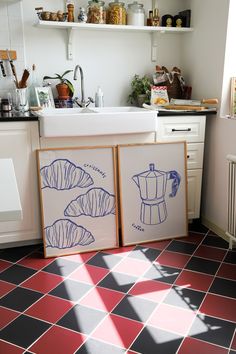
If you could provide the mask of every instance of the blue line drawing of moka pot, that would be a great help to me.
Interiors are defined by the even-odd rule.
[[[140,214],[140,220],[143,224],[150,225],[154,225],[159,224],[164,222],[168,216],[166,204],[165,200],[168,180],[172,180],[171,192],[168,196],[172,198],[176,196],[178,189],[180,184],[181,178],[178,172],[174,170],[168,171],[155,170],[155,166],[154,163],[149,163],[149,170],[140,173],[132,177],[133,181],[135,182],[139,189],[141,200],[142,200]]]

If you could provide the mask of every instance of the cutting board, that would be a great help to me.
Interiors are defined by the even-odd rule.
[[[184,110],[195,111],[199,111],[206,110],[206,107],[202,106],[180,105],[165,105],[164,107],[165,109],[178,110]]]

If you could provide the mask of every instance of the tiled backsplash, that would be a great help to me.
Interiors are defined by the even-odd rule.
[[[1,22],[0,31],[0,49],[3,50],[7,49],[12,50],[16,50],[17,54],[17,59],[14,63],[18,77],[20,78],[22,74],[25,67],[24,39],[23,28],[23,24],[22,5],[20,1],[16,2],[12,2],[1,0],[0,3],[0,24]],[[7,76],[3,77],[0,71],[0,98],[6,97],[7,93],[13,90],[14,86],[12,75],[10,68],[9,62],[4,61],[4,66]]]

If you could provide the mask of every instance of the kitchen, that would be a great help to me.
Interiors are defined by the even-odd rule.
[[[234,120],[220,118],[227,114],[227,97],[228,93],[223,79],[226,72],[224,66],[226,33],[229,2],[207,0],[202,7],[197,0],[185,1],[181,0],[164,2],[160,0],[160,13],[178,13],[181,9],[191,8],[193,32],[184,34],[162,34],[158,35],[157,52],[158,62],[168,67],[177,66],[181,68],[187,81],[193,85],[193,98],[212,97],[218,97],[221,101],[222,109],[218,111],[217,115],[208,116],[206,122],[206,128],[201,216],[203,223],[218,234],[223,236],[227,227],[227,167],[226,154],[235,153],[234,132]],[[56,29],[44,29],[33,25],[37,20],[34,8],[38,6],[49,7],[48,1],[35,2],[24,0],[12,4],[0,14],[2,27],[0,31],[0,40],[1,48],[11,47],[17,50],[19,60],[15,64],[19,74],[27,66],[36,65],[38,78],[74,68],[78,63],[82,66],[85,76],[85,88],[86,96],[94,96],[97,86],[101,86],[104,93],[105,106],[126,106],[130,80],[135,73],[144,74],[153,72],[156,63],[151,61],[151,42],[149,33],[77,31],[73,34],[73,60],[67,60],[67,32]],[[12,89],[12,82],[1,78],[0,96],[4,97],[7,92]],[[53,4],[53,10],[64,8],[64,1],[58,1]],[[151,8],[151,2],[145,2],[145,9]],[[38,217],[32,209],[32,221]],[[36,178],[36,165],[31,177]],[[79,91],[79,83],[75,82],[75,89]],[[37,184],[33,191],[37,199]],[[29,230],[31,226],[28,222],[24,230]],[[80,6],[86,6],[87,2],[80,1]],[[232,62],[235,54],[230,52]],[[228,76],[235,76],[232,71]],[[36,134],[33,128],[32,134]],[[217,38],[216,42],[211,40]]]

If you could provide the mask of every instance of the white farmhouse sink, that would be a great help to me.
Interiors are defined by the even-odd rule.
[[[80,136],[108,135],[119,134],[127,134],[149,132],[155,131],[156,125],[157,113],[143,108],[133,107],[114,107],[94,108],[88,108],[44,109],[38,113],[40,125],[40,137],[57,137]]]

